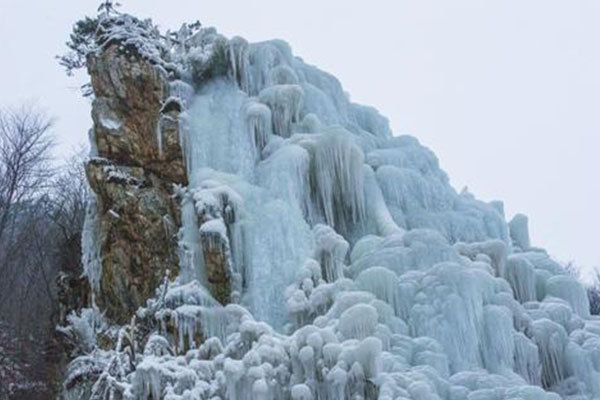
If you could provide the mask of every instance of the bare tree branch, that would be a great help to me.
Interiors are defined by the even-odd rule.
[[[10,218],[15,216],[11,212],[15,204],[32,198],[46,187],[52,174],[52,169],[50,165],[51,151],[54,141],[49,131],[52,125],[53,121],[42,112],[31,106],[24,106],[17,109],[11,109],[0,111],[0,243],[1,243]]]

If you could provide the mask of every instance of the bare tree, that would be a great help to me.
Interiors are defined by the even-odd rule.
[[[89,289],[87,279],[83,275],[83,267],[81,261],[81,237],[88,200],[89,188],[85,174],[84,164],[86,149],[80,148],[67,160],[54,180],[51,196],[52,206],[48,214],[52,224],[56,241],[54,261],[58,272],[57,298],[60,303],[60,309],[61,313],[58,317],[58,323],[64,323],[65,313],[73,310],[77,310],[88,305],[87,290]]]
[[[47,185],[52,173],[50,166],[51,152],[54,142],[49,131],[52,125],[53,121],[43,113],[31,106],[24,106],[18,109],[0,110],[0,244],[11,219],[16,217],[12,208],[24,201],[32,199]]]
[[[61,354],[60,343],[56,340],[55,327],[66,312],[86,306],[87,282],[82,276],[80,239],[87,201],[88,188],[84,168],[84,149],[79,150],[60,165],[50,158],[54,142],[51,134],[52,120],[34,107],[26,106],[16,109],[0,110],[0,354],[0,377],[8,359],[19,373],[12,374],[13,381],[0,379],[0,398],[52,398],[53,383],[60,372]]]
[[[52,174],[50,163],[53,139],[49,131],[53,121],[42,112],[31,106],[24,106],[17,109],[0,110],[0,272],[2,287],[0,293],[0,311],[3,307],[5,298],[11,294],[13,286],[18,277],[19,266],[14,263],[24,251],[24,237],[27,232],[23,227],[35,228],[35,225],[25,224],[24,220],[30,218],[34,209],[31,201],[42,196]]]
[[[5,349],[5,356],[11,357],[15,365],[21,365],[28,376],[29,382],[43,381],[47,375],[47,369],[31,367],[45,340],[49,337],[55,305],[54,286],[52,282],[53,266],[53,253],[52,226],[45,214],[52,208],[49,195],[54,170],[51,164],[51,154],[53,139],[50,130],[53,120],[33,106],[24,106],[19,108],[0,110],[0,323],[10,334],[1,337],[10,337],[13,343]],[[5,382],[0,382],[0,393],[6,388]],[[32,342],[32,338],[39,339],[40,345]]]

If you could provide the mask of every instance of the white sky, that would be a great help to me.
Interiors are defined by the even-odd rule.
[[[151,18],[165,28],[177,28],[181,22],[199,19],[204,25],[214,25],[227,36],[240,35],[251,41],[279,38],[289,41],[296,55],[337,76],[355,101],[374,106],[389,118],[395,133],[412,133],[435,151],[457,190],[465,186],[483,200],[503,199],[509,216],[519,211],[529,215],[533,244],[547,248],[557,258],[587,266],[600,265],[598,226],[600,222],[600,75],[600,2],[596,0],[341,0],[166,1],[124,0],[124,11]],[[66,154],[75,144],[85,142],[90,122],[88,102],[80,97],[77,80],[66,77],[53,57],[62,52],[73,22],[83,15],[93,15],[98,2],[90,0],[0,0],[0,105],[13,105],[32,99],[57,118],[56,132],[61,145],[59,154]]]

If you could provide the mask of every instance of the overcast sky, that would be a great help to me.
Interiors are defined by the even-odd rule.
[[[289,41],[296,55],[337,76],[354,101],[374,106],[388,117],[395,133],[411,133],[435,151],[458,191],[465,185],[483,200],[502,199],[509,216],[521,211],[529,216],[533,244],[545,247],[558,259],[588,266],[600,265],[599,209],[600,187],[600,28],[600,0],[382,0],[360,1],[338,0],[166,1],[122,0],[124,11],[151,18],[163,28],[176,28],[182,21],[199,19],[204,25],[211,25],[227,36],[240,35],[253,42],[277,37]],[[98,1],[0,0],[0,107],[33,100],[57,118],[56,133],[60,143],[59,154],[66,154],[72,147],[87,140],[86,132],[91,123],[88,101],[81,99],[77,79],[67,78],[53,57],[62,52],[73,22],[84,15],[94,15]]]

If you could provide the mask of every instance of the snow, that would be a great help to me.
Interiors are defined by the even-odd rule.
[[[105,117],[101,116],[100,119],[100,124],[106,129],[111,132],[118,132],[122,125],[122,122],[108,117]]]
[[[139,45],[148,58],[173,73],[169,94],[183,108],[181,129],[189,186],[175,190],[181,205],[182,224],[179,231],[180,274],[172,283],[167,280],[137,316],[154,324],[132,368],[113,375],[107,371],[105,380],[126,399],[343,399],[464,399],[541,400],[599,398],[600,392],[600,321],[591,315],[584,288],[544,251],[530,244],[527,216],[518,215],[507,223],[501,201],[480,202],[467,190],[456,192],[434,154],[411,136],[392,136],[387,120],[372,108],[351,103],[336,78],[296,58],[283,40],[249,43],[241,38],[227,39],[209,27],[192,34],[185,27],[176,34],[183,42],[159,40]],[[230,304],[221,304],[212,297],[206,274],[205,252],[216,248],[223,254],[231,279]],[[85,273],[97,289],[101,272],[94,202],[90,204],[82,241]],[[71,317],[72,326],[92,350],[96,346],[85,315]],[[124,356],[121,348],[106,353],[91,350],[100,369]],[[156,60],[164,46],[171,46],[169,59]],[[116,169],[113,179],[130,179]]]

